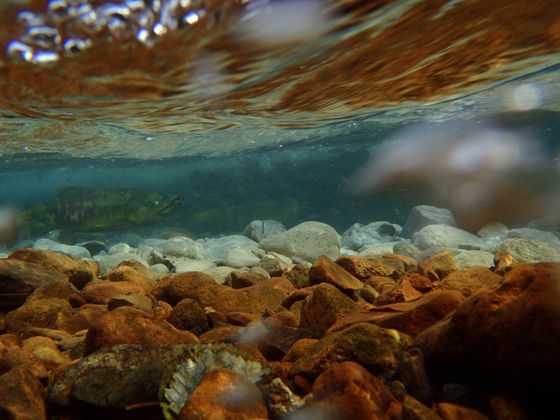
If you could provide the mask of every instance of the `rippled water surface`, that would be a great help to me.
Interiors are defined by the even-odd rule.
[[[336,139],[362,129],[375,140],[380,127],[422,120],[439,121],[538,108],[556,113],[559,107],[558,64],[560,60],[560,3],[556,1],[474,1],[306,0],[278,1],[127,0],[115,1],[91,0],[13,0],[0,3],[0,141],[4,158],[15,155],[62,154],[77,157],[122,157],[146,159],[202,155],[219,155],[328,138]]]

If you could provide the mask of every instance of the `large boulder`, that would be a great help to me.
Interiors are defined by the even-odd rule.
[[[325,255],[332,259],[336,259],[340,254],[341,243],[339,235],[333,228],[326,224],[314,221],[308,221],[297,225],[285,232],[270,236],[262,240],[260,246],[267,251],[273,251],[292,258],[298,258],[310,262],[312,262],[321,255]]]
[[[452,226],[457,226],[451,210],[425,205],[421,205],[413,208],[409,214],[407,220],[400,233],[400,236],[404,238],[412,238],[415,233],[427,226],[435,224],[442,224]]]

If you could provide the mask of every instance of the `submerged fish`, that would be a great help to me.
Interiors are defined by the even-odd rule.
[[[135,226],[152,224],[158,222],[178,209],[182,201],[176,195],[128,189],[91,189],[79,187],[67,187],[57,191],[58,195],[56,200],[38,204],[21,212],[18,217],[19,223],[33,232],[47,231],[55,229],[82,231],[111,230],[125,229]]]
[[[17,216],[16,212],[13,208],[7,207],[0,207],[0,244],[4,244],[8,246],[11,246],[17,242],[18,233],[19,229],[18,230]]]

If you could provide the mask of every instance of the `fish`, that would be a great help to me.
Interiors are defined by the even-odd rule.
[[[59,189],[55,200],[44,202],[21,211],[18,217],[18,224],[33,233],[56,230],[75,231],[94,231],[117,230],[157,223],[173,213],[182,205],[182,200],[176,194],[165,194],[149,191],[130,189],[106,188],[89,188],[72,186]]]
[[[2,206],[0,209],[0,243],[10,247],[16,243],[18,238],[19,231],[19,227],[17,221],[17,213],[15,209],[11,207],[6,206]]]

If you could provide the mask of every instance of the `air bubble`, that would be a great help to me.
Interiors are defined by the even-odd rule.
[[[198,22],[199,21],[199,17],[197,13],[192,11],[188,13],[183,17],[183,21],[191,25],[192,25]]]
[[[158,36],[163,36],[167,31],[166,27],[164,26],[159,22],[153,27],[153,32]]]
[[[91,40],[87,39],[78,39],[70,38],[65,41],[63,45],[64,51],[68,54],[75,54],[79,53],[83,51],[91,46]]]
[[[16,18],[16,22],[29,26],[35,26],[44,25],[46,22],[44,18],[45,17],[39,16],[29,11],[23,11],[19,13],[18,14]]]
[[[30,46],[18,41],[11,41],[7,46],[6,51],[8,56],[15,58],[20,58],[26,61],[31,61],[33,54],[34,49]]]
[[[57,29],[47,26],[41,26],[37,27],[33,27],[29,29],[28,33],[24,36],[24,40],[31,42],[41,47],[45,48],[49,48],[54,47],[60,44],[61,40],[60,36]]]
[[[37,52],[33,54],[30,61],[35,64],[50,64],[59,60],[59,56],[56,52],[52,51],[37,51]]]

